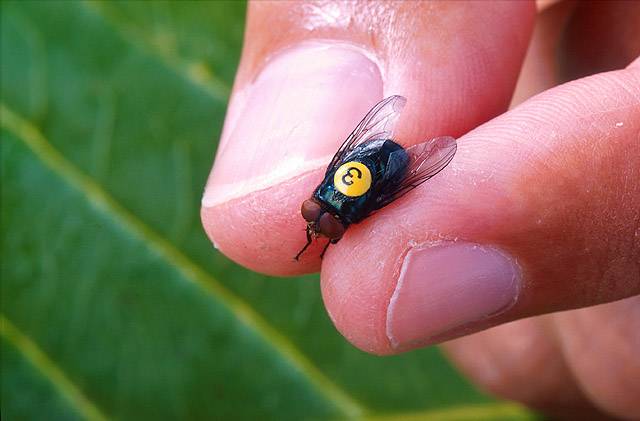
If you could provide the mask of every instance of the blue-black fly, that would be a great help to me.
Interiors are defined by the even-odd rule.
[[[429,179],[445,168],[452,159],[457,147],[455,139],[451,137],[438,137],[426,142],[405,149],[393,140],[393,128],[406,102],[406,98],[395,95],[383,100],[373,107],[340,147],[327,168],[324,179],[314,191],[311,198],[304,201],[301,208],[302,215],[307,222],[306,234],[308,242],[295,257],[296,261],[316,237],[321,235],[327,237],[329,241],[322,252],[322,258],[329,244],[336,244],[350,225],[361,221],[375,211],[389,204]]]

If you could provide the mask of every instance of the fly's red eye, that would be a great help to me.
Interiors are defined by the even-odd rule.
[[[325,236],[331,239],[340,239],[344,233],[345,229],[343,224],[337,220],[334,216],[328,213],[324,213],[320,218],[319,223],[319,231]]]
[[[306,199],[302,204],[301,209],[301,213],[303,217],[306,221],[311,222],[317,221],[321,214],[322,210],[318,203],[310,199]]]

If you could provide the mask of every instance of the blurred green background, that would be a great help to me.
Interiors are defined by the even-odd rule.
[[[518,406],[484,397],[455,372],[435,347],[385,359],[368,355],[352,347],[334,329],[323,308],[316,276],[277,280],[241,269],[213,249],[200,227],[199,200],[213,158],[242,42],[245,4],[238,2],[1,2],[2,307],[2,420],[109,419],[141,420],[206,419],[341,419],[345,418],[424,419],[526,419],[532,416]]]

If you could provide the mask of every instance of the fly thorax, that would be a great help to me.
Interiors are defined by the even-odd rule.
[[[357,161],[351,161],[341,165],[336,171],[333,178],[333,182],[336,189],[341,193],[349,197],[358,197],[363,195],[368,192],[371,187],[372,181],[372,176],[368,167],[362,163]]]

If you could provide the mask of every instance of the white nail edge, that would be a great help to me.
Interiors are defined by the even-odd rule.
[[[259,175],[250,179],[222,185],[217,185],[210,188],[206,188],[201,203],[202,207],[213,207],[245,196],[251,193],[267,189],[273,186],[300,176],[305,173],[326,168],[331,159],[331,155],[322,158],[311,160],[290,159],[281,163],[271,173]]]

